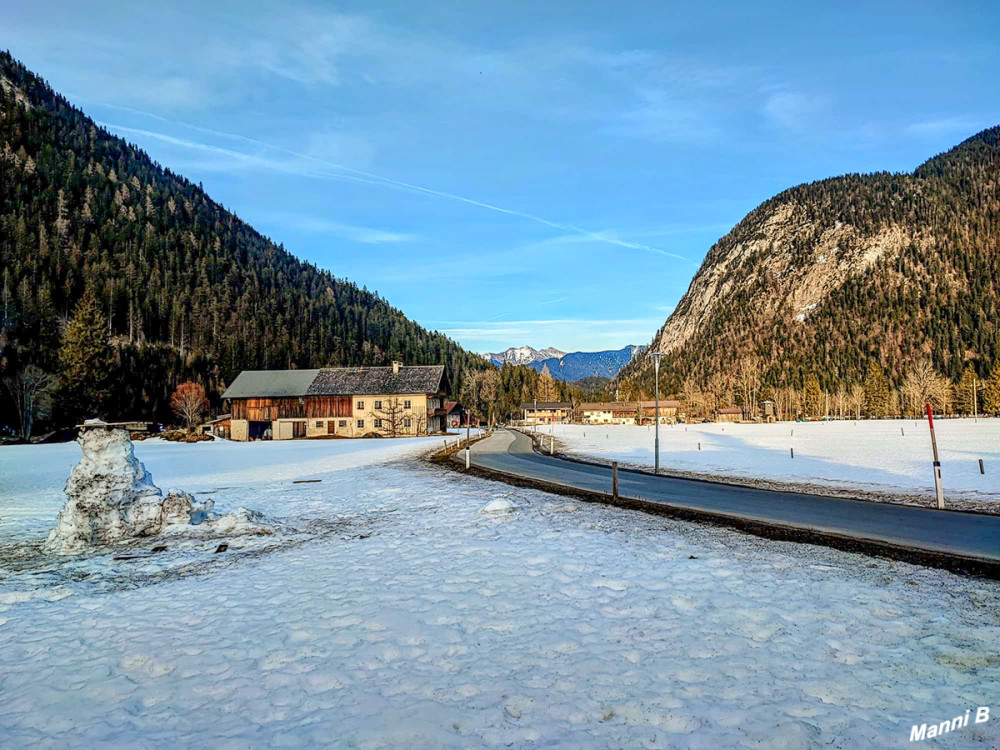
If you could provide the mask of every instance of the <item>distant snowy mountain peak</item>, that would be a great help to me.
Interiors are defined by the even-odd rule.
[[[502,352],[496,353],[483,353],[482,357],[499,365],[506,363],[516,365],[525,365],[544,360],[563,356],[565,352],[551,347],[540,350],[535,349],[529,346],[512,347]]]
[[[499,353],[485,353],[480,356],[499,366],[505,364],[526,365],[540,372],[546,365],[552,376],[560,380],[574,381],[593,376],[612,378],[637,354],[647,347],[634,345],[630,345],[618,350],[567,353],[551,347],[540,350],[527,346],[513,347]]]

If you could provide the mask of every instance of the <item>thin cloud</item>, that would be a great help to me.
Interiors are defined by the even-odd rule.
[[[421,321],[425,324],[437,324],[438,331],[478,348],[527,344],[539,348],[555,346],[566,351],[617,349],[629,344],[636,344],[648,342],[663,323],[661,318],[645,319],[593,320],[576,318],[503,321],[494,323],[489,320],[475,321]]]
[[[436,196],[523,219],[605,243],[646,252],[687,262],[691,262],[688,258],[662,249],[612,236],[605,233],[586,229],[573,224],[555,221],[530,213],[503,207],[451,192],[439,190],[362,170],[244,136],[211,129],[210,132],[218,136],[232,138],[347,174],[351,177],[364,178],[367,184],[376,184],[408,191]],[[324,178],[330,177],[336,179],[336,175],[325,172],[297,172],[292,165],[233,150],[178,138],[157,132],[103,123],[98,123],[108,128],[155,138],[180,146],[199,149],[218,154],[223,154],[250,165]],[[171,120],[157,116],[161,121],[198,130],[208,130],[182,121]]]
[[[981,123],[967,117],[950,117],[946,118],[929,120],[912,123],[905,127],[904,131],[908,134],[922,136],[934,136],[961,133],[972,134],[983,128]]]
[[[540,305],[550,305],[555,304],[566,301],[570,299],[572,295],[566,295],[550,300],[544,301],[537,303]]]
[[[262,217],[265,222],[276,223],[297,230],[306,232],[338,235],[365,244],[397,243],[414,241],[418,239],[418,235],[374,228],[345,224],[316,217],[285,214],[271,214]]]
[[[764,114],[771,120],[782,127],[790,129],[796,129],[804,127],[819,113],[827,106],[828,101],[826,97],[803,92],[785,89],[779,89],[768,94],[763,106]]]

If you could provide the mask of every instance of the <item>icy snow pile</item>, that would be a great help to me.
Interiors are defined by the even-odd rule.
[[[222,516],[212,513],[213,502],[196,503],[190,494],[171,489],[165,497],[141,462],[136,457],[127,430],[104,427],[100,420],[88,420],[77,439],[84,455],[71,472],[65,488],[68,499],[45,543],[45,550],[61,554],[74,554],[91,545],[103,545],[139,537],[146,537],[164,533],[192,533],[199,536],[224,535],[271,534],[274,528],[259,513],[243,508]]]
[[[481,509],[481,513],[486,514],[501,514],[513,512],[517,510],[517,506],[509,500],[503,499],[494,499]]]

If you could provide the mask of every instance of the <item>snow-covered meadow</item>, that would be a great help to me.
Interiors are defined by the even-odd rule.
[[[931,442],[926,421],[901,420],[802,422],[798,423],[660,425],[660,470],[725,478],[775,481],[889,495],[911,495],[934,499]],[[946,499],[1000,504],[1000,419],[936,419],[935,424]],[[639,467],[654,466],[654,427],[646,426],[553,425],[538,428],[548,448],[548,435],[555,435],[556,445],[568,454],[616,461]],[[980,474],[979,459],[983,458],[985,474]]]
[[[417,458],[441,439],[180,445],[147,440],[134,448],[158,484],[213,498],[222,513],[242,504],[263,511],[286,530],[278,540],[245,540],[219,556],[191,541],[144,560],[114,561],[109,554],[70,559],[44,556],[37,549],[63,501],[61,488],[80,451],[75,444],[0,448],[0,747],[453,747],[904,747],[913,723],[940,721],[981,705],[1000,706],[1000,584],[813,546],[772,542],[726,530],[590,504],[444,471]],[[927,748],[989,747],[1000,739],[1000,719],[928,741]]]

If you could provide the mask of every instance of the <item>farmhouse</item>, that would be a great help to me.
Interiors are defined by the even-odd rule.
[[[572,406],[571,402],[540,402],[521,403],[521,408],[523,416],[523,421],[527,424],[550,424],[554,422],[563,422],[568,420],[571,414]]]
[[[603,402],[583,403],[579,405],[578,410],[581,416],[581,421],[588,424],[654,424],[656,414],[656,401],[635,401],[633,402]],[[666,423],[675,421],[680,404],[677,400],[661,400],[659,406],[659,422]]]
[[[270,437],[276,440],[325,436],[358,437],[373,433],[387,437],[438,433],[444,429],[444,397],[448,389],[444,366],[406,366],[395,361],[391,366],[289,370],[242,371],[222,396],[230,405],[231,416],[230,431],[231,439],[241,441]]]
[[[636,424],[636,420],[639,413],[639,405],[635,402],[594,402],[580,404],[579,410],[582,414],[582,422],[589,424]]]

